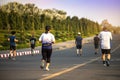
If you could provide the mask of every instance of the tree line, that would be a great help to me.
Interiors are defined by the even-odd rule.
[[[85,35],[93,34],[99,32],[99,30],[100,28],[98,23],[85,18],[83,18],[79,19],[77,16],[73,16],[72,19],[70,16],[66,16],[67,13],[65,11],[54,9],[46,9],[44,10],[40,9],[33,4],[26,4],[24,5],[16,2],[12,2],[2,6],[0,8],[0,30],[18,30],[18,29],[23,31],[26,30],[43,30],[45,25],[49,25],[53,27],[51,28],[56,31],[61,31],[76,32],[80,31],[81,32]]]
[[[40,9],[33,4],[25,4],[25,5],[15,2],[11,2],[5,5],[0,6],[0,31],[4,31],[4,30],[9,32],[13,30],[15,30],[19,32],[19,36],[21,41],[20,43],[25,43],[27,41],[28,43],[28,40],[25,39],[27,34],[25,33],[28,31],[33,31],[33,33],[39,31],[39,32],[43,32],[46,25],[50,25],[52,28],[53,33],[54,33],[57,40],[61,40],[61,39],[65,40],[72,39],[76,36],[77,32],[81,32],[82,34],[82,36],[88,36],[93,35],[99,32],[101,28],[99,24],[98,23],[93,21],[86,18],[79,18],[76,16],[72,16],[74,17],[67,16],[67,14],[66,12],[62,10],[58,10],[53,8],[54,9]]]

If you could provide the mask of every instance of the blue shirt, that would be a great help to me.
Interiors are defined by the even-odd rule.
[[[9,37],[10,39],[10,45],[15,46],[16,46],[16,45],[15,41],[14,41],[16,37],[15,36],[11,36]]]
[[[78,36],[77,36],[75,41],[76,45],[82,45],[82,37]]]

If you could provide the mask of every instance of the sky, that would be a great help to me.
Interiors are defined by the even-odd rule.
[[[56,8],[54,9],[62,10],[66,12],[67,12],[67,16],[72,16],[70,17],[77,16],[78,16],[79,19],[84,17],[85,18],[86,18],[99,23],[100,25],[102,21],[106,19],[108,20],[108,22],[114,26],[120,26],[120,0],[0,0],[0,5],[3,5],[8,3],[9,2],[15,2],[13,1],[24,4],[29,3],[31,3],[36,4],[34,5],[41,9],[51,9]]]

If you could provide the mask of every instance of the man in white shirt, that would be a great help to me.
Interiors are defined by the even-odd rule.
[[[110,66],[109,61],[111,57],[110,50],[111,52],[111,44],[112,36],[111,32],[108,31],[106,27],[103,27],[103,31],[100,32],[99,36],[100,40],[100,44],[102,53],[102,58],[104,66],[109,66],[109,64]],[[107,60],[106,58],[107,55]]]

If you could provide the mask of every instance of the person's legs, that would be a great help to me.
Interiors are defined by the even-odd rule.
[[[105,49],[100,50],[102,51],[102,60],[104,65],[106,65],[105,61],[106,59],[106,53],[105,55],[106,51]]]
[[[10,46],[10,50],[9,55],[9,59],[13,58],[12,57],[13,50],[11,44]]]
[[[82,49],[80,49],[80,55],[82,55]]]
[[[110,60],[111,58],[111,54],[109,54],[111,53],[107,54],[107,59]]]
[[[13,60],[15,60],[16,56],[16,50],[13,50]]]
[[[13,60],[15,60],[16,56],[16,46],[13,46]]]
[[[108,49],[106,55],[107,53],[107,59],[110,60],[111,58],[111,54],[110,53],[111,49]]]
[[[52,49],[48,49],[47,51],[47,55],[46,66],[46,70],[49,71],[50,62],[51,62]]]
[[[76,51],[78,57],[79,51],[78,45],[77,44],[76,47]]]
[[[95,54],[99,53],[98,52],[98,44],[95,44]]]
[[[111,58],[110,49],[108,49],[106,55],[107,53],[107,61],[106,62],[107,66],[110,66],[110,60]]]
[[[12,57],[13,50],[10,50],[9,57],[10,60]]]
[[[77,47],[76,52],[77,50],[77,57],[79,54],[82,55],[82,46],[81,45],[77,45],[76,49]]]
[[[79,49],[76,49],[77,55],[79,54]]]
[[[46,50],[44,49],[42,49],[42,56],[40,68],[43,69],[45,65],[46,61]]]
[[[32,57],[34,55],[34,51],[35,45],[33,44],[31,44],[31,51]]]

